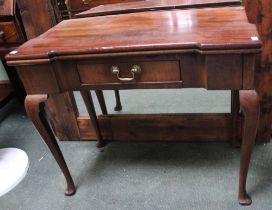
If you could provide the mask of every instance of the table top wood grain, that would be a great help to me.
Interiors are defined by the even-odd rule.
[[[76,19],[63,21],[59,24],[40,36],[25,43],[15,51],[11,52],[6,58],[11,65],[13,61],[25,60],[30,59],[46,59],[55,57],[66,56],[84,55],[85,54],[98,55],[110,53],[137,53],[149,51],[186,50],[197,51],[201,53],[208,53],[212,51],[238,50],[241,54],[243,50],[255,52],[260,51],[261,45],[255,25],[249,24],[243,7],[225,7],[223,8],[213,8],[182,10],[144,12],[138,13],[117,15],[110,18],[104,17],[100,17]]]

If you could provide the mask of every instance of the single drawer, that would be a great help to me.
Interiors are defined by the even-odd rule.
[[[179,64],[179,61],[152,61],[136,62],[130,63],[118,63],[100,64],[88,62],[78,62],[77,66],[80,78],[82,84],[95,84],[128,83],[132,83],[165,82],[180,81],[181,79]]]
[[[6,43],[20,43],[20,38],[17,32],[15,24],[12,22],[1,22],[0,25],[0,31],[1,35],[0,38],[0,42],[1,44]]]

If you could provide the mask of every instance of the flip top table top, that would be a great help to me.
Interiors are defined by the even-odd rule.
[[[76,18],[90,17],[99,16],[119,14],[130,13],[157,10],[182,9],[193,8],[213,7],[224,6],[228,6],[241,5],[241,2],[238,0],[158,0],[152,0],[148,1],[141,1],[133,2],[119,3],[107,5],[101,5],[90,9],[81,13],[75,15]]]
[[[17,60],[16,64],[20,63],[19,60],[47,59],[52,57],[71,56],[86,54],[108,56],[109,53],[126,53],[126,54],[150,51],[186,50],[197,51],[203,54],[211,52],[230,50],[259,52],[261,47],[261,43],[258,39],[258,34],[254,25],[248,23],[246,15],[243,7],[238,7],[230,8],[226,7],[224,8],[213,8],[182,10],[162,11],[157,11],[118,15],[110,18],[104,17],[87,18],[68,20],[62,22],[45,33],[38,37],[27,42],[6,57],[9,62]]]

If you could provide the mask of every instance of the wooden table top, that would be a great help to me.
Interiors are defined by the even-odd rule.
[[[220,6],[237,5],[241,5],[240,0],[151,0],[149,1],[143,1],[131,2],[121,3],[106,5],[101,5],[90,9],[81,13],[75,15],[76,18],[99,16],[118,14],[130,13],[146,11],[155,10],[159,10],[180,9],[189,8],[212,7]]]
[[[75,19],[63,21],[59,24],[40,36],[25,43],[15,51],[12,52],[5,58],[10,61],[21,60],[46,59],[55,57],[68,56],[72,57],[76,55],[90,54],[96,56],[101,54],[107,56],[111,53],[124,53],[127,55],[131,53],[137,54],[141,52],[152,51],[186,50],[197,51],[201,53],[206,53],[218,51],[237,50],[241,53],[245,51],[259,52],[261,47],[261,43],[258,39],[258,34],[254,24],[249,24],[243,7],[227,7],[223,8],[213,8],[182,10],[144,12],[140,13],[125,14],[114,16],[107,18],[106,16],[90,18]]]

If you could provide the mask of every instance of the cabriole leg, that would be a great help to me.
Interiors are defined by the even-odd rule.
[[[46,118],[45,108],[45,104],[47,99],[47,95],[28,95],[25,100],[25,108],[28,116],[32,121],[34,125],[49,148],[57,162],[63,173],[66,179],[67,184],[67,188],[64,194],[69,196],[75,194],[76,190],[71,176],[61,151],[57,143],[56,139],[48,122]]]
[[[101,90],[96,90],[95,92],[97,96],[99,104],[100,104],[101,110],[103,115],[107,115],[108,114],[105,101],[103,91]]]
[[[258,123],[260,112],[259,98],[257,92],[254,90],[243,90],[239,92],[240,106],[241,110],[244,116],[243,130],[242,135],[241,154],[240,165],[239,188],[239,194],[238,198],[241,205],[251,205],[252,201],[246,190],[246,182],[247,176],[251,155],[255,141],[257,130]]]
[[[235,147],[240,147],[239,135],[238,128],[239,108],[240,110],[239,97],[239,90],[232,90],[231,95],[231,105],[232,123],[232,146]]]
[[[120,97],[119,90],[115,90],[116,105],[114,109],[116,111],[121,111],[122,109],[122,107]]]
[[[101,135],[100,129],[95,110],[92,98],[90,91],[83,90],[79,92],[81,93],[81,94],[88,112],[90,118],[95,130],[96,135],[98,140],[97,147],[100,148],[106,145],[106,143],[103,139]]]

